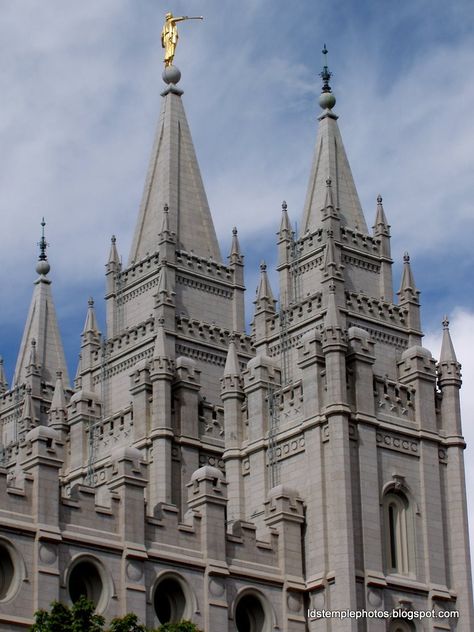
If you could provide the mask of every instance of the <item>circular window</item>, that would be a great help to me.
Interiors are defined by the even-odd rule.
[[[82,595],[89,600],[98,608],[104,596],[104,584],[101,572],[97,564],[90,560],[81,560],[74,565],[69,575],[68,586],[69,595],[73,603],[79,600]]]
[[[7,598],[14,584],[15,574],[15,567],[11,553],[9,549],[6,545],[0,542],[0,600],[3,600]]]
[[[238,602],[236,607],[235,616],[236,625],[238,632],[263,632],[267,629],[266,622],[266,616],[264,607],[261,600],[255,594],[245,594]]]
[[[186,599],[185,590],[183,584],[178,578],[167,576],[158,582],[155,589],[154,596],[154,608],[160,624],[171,623],[176,623],[188,617],[187,608],[188,599]]]

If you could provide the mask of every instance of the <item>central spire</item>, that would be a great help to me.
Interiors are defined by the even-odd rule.
[[[163,72],[163,78],[168,87],[161,93],[163,98],[158,126],[148,172],[138,220],[136,227],[128,264],[141,259],[157,250],[159,233],[163,222],[163,208],[167,205],[169,209],[169,227],[176,235],[178,249],[194,253],[202,257],[210,257],[218,262],[222,261],[219,247],[193,143],[181,98],[183,92],[176,86],[182,75],[176,66],[168,65]]]
[[[332,111],[336,101],[329,83],[332,76],[327,64],[327,49],[325,44],[323,49],[324,61],[323,69],[320,75],[323,81],[322,92],[319,99],[319,103],[324,112],[319,116],[320,121],[312,167],[303,214],[302,233],[321,228],[321,210],[325,208],[326,180],[331,179],[333,189],[335,206],[339,213],[342,226],[346,226],[368,234],[367,226],[337,123],[338,116]]]

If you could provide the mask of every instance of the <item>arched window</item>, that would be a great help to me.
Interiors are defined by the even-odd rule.
[[[182,578],[174,574],[164,574],[158,581],[154,589],[153,600],[156,615],[160,624],[177,623],[183,619],[188,619],[191,615],[191,596],[187,585]]]
[[[388,573],[392,573],[404,575],[410,574],[413,556],[411,551],[413,544],[413,540],[410,527],[410,510],[408,500],[404,494],[391,491],[385,494],[383,503],[384,519],[383,521],[385,534],[385,551],[386,569]]]
[[[259,593],[252,591],[244,591],[237,600],[235,608],[235,623],[238,632],[269,632],[271,625],[271,613],[267,601]]]

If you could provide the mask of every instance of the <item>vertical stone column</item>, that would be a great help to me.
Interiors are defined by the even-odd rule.
[[[144,561],[147,557],[145,542],[145,507],[144,490],[147,484],[146,469],[140,450],[129,447],[115,449],[111,454],[112,474],[109,483],[109,489],[117,493],[120,499],[119,510],[119,528],[123,541],[122,574],[120,580],[116,582],[120,587],[120,601],[122,608],[122,615],[132,611],[137,614],[141,620],[145,620],[146,610],[146,591]]]
[[[346,367],[347,338],[342,315],[336,303],[336,287],[332,282],[329,286],[329,293],[322,337],[322,347],[326,363],[326,383],[327,387],[325,412],[327,423],[324,452],[327,509],[327,522],[329,526],[329,540],[328,560],[329,572],[333,574],[333,581],[330,585],[326,607],[335,610],[342,610],[357,602],[355,575],[353,509],[352,502],[352,478],[349,427],[350,409],[347,402]],[[347,619],[338,623],[338,632],[355,632],[357,625],[355,620]]]
[[[70,432],[70,443],[74,448],[69,457],[69,471],[80,470],[87,467],[88,462],[90,455],[90,434],[92,431],[92,426],[100,420],[101,414],[99,399],[95,393],[82,390],[75,393],[71,398],[68,408],[68,413]]]
[[[181,441],[180,483],[174,482],[180,486],[181,509],[183,516],[187,509],[186,500],[187,496],[186,489],[193,473],[199,466],[199,447],[198,442],[199,436],[198,403],[200,387],[200,372],[196,367],[196,362],[189,357],[178,357],[176,361],[176,377],[174,385],[175,413],[177,417],[178,431]]]
[[[438,380],[442,395],[441,406],[441,420],[447,436],[447,450],[446,483],[445,487],[448,530],[449,573],[447,585],[457,593],[456,606],[460,613],[460,624],[468,629],[474,628],[474,613],[471,593],[472,579],[467,508],[465,471],[463,454],[465,447],[462,431],[460,407],[461,365],[457,362],[448,327],[449,323],[446,318],[444,322],[443,344],[438,369]]]
[[[221,590],[217,591],[213,590],[213,585],[222,586],[229,573],[226,561],[226,489],[227,483],[222,473],[216,468],[209,466],[205,466],[194,472],[188,485],[188,507],[201,515],[201,549],[204,553],[207,563],[203,598],[205,629],[210,630],[223,631],[228,629],[228,605],[225,591],[217,597]]]
[[[172,503],[172,463],[171,459],[173,438],[174,434],[172,428],[172,396],[171,385],[174,374],[174,364],[170,356],[167,344],[167,338],[162,322],[160,322],[158,328],[155,344],[151,372],[152,394],[151,426],[149,435],[152,443],[149,475],[148,498],[149,513],[153,514],[158,503]]]
[[[435,390],[436,380],[435,363],[429,351],[419,346],[414,346],[404,352],[399,363],[400,381],[416,389],[415,402],[415,416],[418,427],[425,433],[420,442],[420,459],[419,464],[421,496],[420,505],[423,528],[425,573],[427,582],[439,586],[446,586],[447,580],[446,574],[445,539],[443,523],[443,511],[441,499],[441,482],[435,404]]]
[[[63,465],[63,445],[59,434],[51,428],[43,426],[38,426],[27,433],[23,450],[21,466],[25,474],[30,474],[33,482],[32,491],[32,516],[37,530],[35,542],[35,555],[33,568],[34,600],[32,611],[42,608],[48,609],[52,601],[59,599],[60,570],[59,565],[59,544],[62,538],[59,525],[60,497],[59,472]]]
[[[360,496],[360,528],[356,531],[360,533],[360,539],[356,539],[354,547],[363,553],[363,559],[358,559],[359,565],[365,569],[365,606],[369,611],[375,607],[383,608],[384,604],[381,590],[386,586],[383,564],[383,552],[380,506],[380,490],[378,470],[378,463],[373,386],[374,343],[368,332],[357,327],[351,327],[348,331],[349,350],[347,359],[348,365],[352,370],[352,376],[355,392],[355,408],[357,412],[358,458]],[[368,632],[383,632],[386,628],[386,621],[382,619],[369,619],[366,623]]]
[[[267,460],[267,451],[266,440],[268,436],[270,418],[268,398],[272,390],[280,386],[279,370],[275,361],[264,355],[258,355],[248,362],[247,369],[244,374],[244,390],[247,400],[248,426],[248,437],[247,446],[251,483],[251,489],[245,490],[250,496],[246,498],[247,514],[261,527],[263,522],[258,518],[259,514],[263,517],[264,504],[266,500],[269,487]]]
[[[282,611],[283,611],[283,629],[295,632],[306,630],[306,615],[304,608],[303,592],[305,588],[303,573],[302,526],[304,522],[303,502],[297,492],[283,485],[280,485],[269,491],[268,500],[265,504],[265,522],[267,526],[275,529],[278,533],[278,545],[279,565],[284,579]]]
[[[221,381],[221,395],[224,407],[225,450],[223,455],[229,487],[228,492],[227,517],[227,527],[230,531],[235,521],[244,519],[244,505],[243,482],[241,467],[241,450],[243,435],[242,404],[245,398],[243,389],[239,363],[234,340],[231,339],[223,377]]]

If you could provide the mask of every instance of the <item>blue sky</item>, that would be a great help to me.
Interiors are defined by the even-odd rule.
[[[390,224],[397,285],[403,251],[409,250],[423,305],[423,321],[434,356],[439,352],[440,322],[445,312],[451,313],[453,336],[467,383],[474,378],[474,364],[469,355],[474,348],[474,248],[474,177],[474,23],[472,0],[449,3],[436,0],[363,1],[267,0],[194,0],[166,3],[156,0],[83,0],[79,3],[60,0],[3,0],[0,26],[0,138],[3,160],[0,172],[3,282],[0,347],[10,380],[32,291],[41,217],[46,216],[53,289],[71,374],[75,373],[79,339],[89,295],[96,297],[100,313],[104,287],[104,267],[111,233],[117,234],[119,250],[126,260],[137,213],[160,103],[162,54],[159,38],[164,12],[204,15],[205,21],[183,24],[176,62],[182,72],[183,97],[223,253],[227,254],[232,227],[237,224],[246,259],[249,306],[257,283],[258,260],[263,256],[273,265],[281,201],[286,198],[292,222],[300,220],[316,131],[322,43],[327,42],[341,130],[369,226],[373,221],[377,194],[381,192]],[[467,387],[463,398],[466,437],[474,439],[470,426],[474,400]],[[474,460],[468,451],[469,477],[474,472]]]

